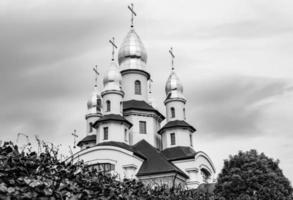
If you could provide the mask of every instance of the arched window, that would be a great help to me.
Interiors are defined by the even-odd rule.
[[[111,103],[108,99],[106,102],[106,112],[109,112],[111,109]]]
[[[184,107],[183,110],[184,120],[186,120],[186,116],[185,109]]]
[[[210,173],[207,169],[203,168],[200,170],[203,180],[204,183],[208,183],[211,177],[211,174]]]
[[[171,118],[175,118],[175,108],[173,107],[171,107]]]
[[[135,94],[137,95],[141,95],[141,82],[138,80],[136,80],[135,83]]]

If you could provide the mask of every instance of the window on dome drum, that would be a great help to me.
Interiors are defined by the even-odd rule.
[[[171,107],[171,118],[175,118],[175,108],[173,107]]]
[[[171,139],[171,145],[175,145],[176,144],[175,137],[175,133],[171,133],[170,135]]]
[[[146,121],[139,121],[139,133],[144,134],[148,133],[147,132],[146,127]]]
[[[126,128],[124,131],[124,138],[125,142],[128,142],[128,133]]]
[[[109,112],[111,109],[111,104],[110,100],[107,100],[106,103],[106,110],[104,111]]]
[[[136,80],[135,83],[135,94],[137,95],[141,95],[141,82],[138,80]]]
[[[96,111],[101,111],[101,99],[97,99],[97,102]]]
[[[104,137],[103,140],[108,140],[108,127],[104,127],[103,129],[104,133]]]
[[[89,124],[89,132],[91,133],[93,130],[93,123],[91,121]]]
[[[190,146],[193,146],[192,138],[192,134],[189,135],[190,139]]]
[[[183,108],[184,121],[185,120],[186,120],[185,108]]]

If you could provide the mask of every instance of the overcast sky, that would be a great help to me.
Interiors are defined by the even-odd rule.
[[[138,1],[134,1],[137,16],[135,20],[135,28],[145,45],[148,53],[148,69],[154,81],[153,88],[153,97],[159,110],[165,114],[164,101],[164,86],[170,71],[170,57],[167,50],[173,45],[175,56],[175,68],[184,85],[184,92],[187,99],[187,121],[197,128],[197,141],[195,149],[205,151],[213,160],[219,173],[225,159],[231,154],[235,154],[240,150],[256,149],[276,159],[280,159],[280,165],[287,177],[293,182],[293,92],[293,1],[249,0],[232,0],[182,1],[158,0]],[[119,45],[129,30],[130,14],[126,6],[132,2],[119,0],[111,1],[93,0],[73,1],[48,0],[22,1],[0,0],[0,114],[1,140],[15,140],[18,132],[22,132],[30,136],[32,141],[35,134],[47,141],[62,145],[64,149],[73,144],[72,131],[76,129],[80,139],[85,136],[85,125],[86,103],[93,89],[94,76],[92,70],[93,66],[97,64],[102,75],[109,65],[111,58],[111,47],[107,41],[114,35]]]

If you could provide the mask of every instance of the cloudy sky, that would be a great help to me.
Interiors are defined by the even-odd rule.
[[[154,81],[153,94],[158,109],[164,114],[164,85],[170,70],[170,57],[168,53],[169,46],[173,46],[176,57],[175,68],[184,85],[184,91],[187,98],[187,120],[197,128],[197,139],[196,150],[202,150],[209,154],[220,172],[224,158],[241,150],[256,149],[276,159],[280,159],[280,165],[287,177],[293,182],[293,128],[292,124],[293,114],[293,6],[292,0],[284,1],[258,0],[242,0],[172,1],[168,0],[158,1],[154,0],[142,1],[133,1],[138,16],[135,20],[135,28],[146,46],[148,53],[148,68]],[[111,58],[111,47],[107,41],[114,35],[119,45],[129,30],[130,14],[126,6],[132,2],[117,0],[113,1],[75,0],[70,1],[50,0],[20,1],[0,0],[0,114],[1,140],[16,140],[17,132],[22,132],[30,136],[32,141],[35,134],[44,140],[60,144],[68,153],[68,146],[73,144],[72,132],[75,128],[81,139],[85,134],[85,124],[86,102],[93,88],[94,76],[91,68],[97,64],[102,75],[109,65]]]

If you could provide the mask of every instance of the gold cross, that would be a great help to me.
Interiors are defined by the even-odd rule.
[[[115,47],[117,50],[117,47],[115,43],[115,39],[113,36],[111,41],[110,39],[109,41],[112,46],[112,61],[114,61]]]
[[[136,16],[136,14],[133,8],[133,4],[132,2],[130,7],[128,4],[128,8],[131,12],[131,27],[133,27],[134,16]]]

